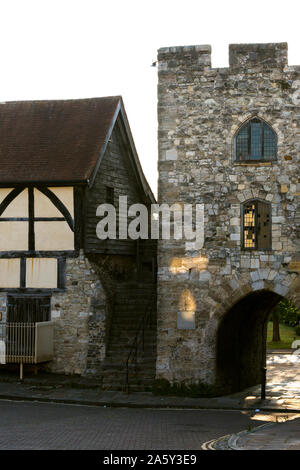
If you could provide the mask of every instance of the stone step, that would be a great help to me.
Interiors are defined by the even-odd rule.
[[[156,292],[151,289],[142,289],[136,290],[132,289],[116,289],[116,291],[115,292],[121,297],[131,298],[135,296],[138,297],[139,297],[144,294],[145,296],[146,294],[149,298],[150,300],[151,296],[157,295],[156,294]]]
[[[149,376],[139,374],[139,375],[133,374],[135,373],[130,373],[128,378],[128,382],[133,383],[149,384],[152,383],[155,378],[155,371],[152,372],[154,373],[147,375]],[[109,385],[118,384],[122,385],[126,384],[126,374],[115,374],[111,373],[113,374],[107,374],[104,378],[102,382],[104,384],[111,384]]]
[[[149,391],[149,393],[152,389],[152,385],[151,383],[147,384],[133,384],[129,383],[129,386],[127,390],[127,388],[125,384],[120,383],[116,385],[104,384],[102,385],[104,390],[107,391],[121,391],[126,392],[129,390],[131,392],[145,392]]]
[[[105,368],[112,366],[121,368],[122,369],[126,363],[128,356],[128,354],[123,354],[122,361],[120,361],[120,359],[116,354],[112,354],[108,356],[107,355],[104,367]],[[153,364],[155,358],[155,354],[153,353],[154,354],[141,355],[143,354],[138,355],[138,357],[137,361],[138,365],[145,365],[145,367],[150,364],[150,365]],[[131,361],[136,361],[134,356],[131,356]]]
[[[136,326],[135,328],[130,324],[127,322],[121,322],[121,321],[116,324],[112,325],[111,329],[110,330],[111,334],[116,333],[121,333],[123,337],[126,334],[128,337],[133,339],[137,331],[137,330]],[[155,328],[147,329],[147,336],[150,337],[153,335],[155,336],[155,332],[156,330]],[[124,331],[124,328],[126,328],[126,331]]]
[[[108,347],[107,355],[109,355],[111,350],[115,353],[116,349],[117,350],[122,354],[127,354],[125,353],[130,351],[129,350],[133,349],[133,338],[130,338],[130,340],[114,341],[109,342]],[[148,339],[144,341],[144,349],[147,350],[151,350],[155,348],[156,347],[156,343],[155,339]],[[143,347],[142,343],[138,343],[138,347],[139,351],[142,351]],[[134,347],[136,347],[135,344]]]
[[[155,372],[155,367],[150,367],[144,368],[143,365],[138,366],[129,368],[129,374],[133,376],[140,376],[147,377],[152,376]],[[110,376],[113,377],[125,377],[126,375],[126,368],[124,364],[122,369],[118,368],[120,366],[116,366],[114,367],[110,366],[109,368],[104,368],[103,371],[104,372],[106,377]]]
[[[123,338],[119,340],[111,340],[108,344],[107,354],[109,354],[111,350],[115,350],[116,349],[120,351],[120,353],[125,353],[130,350],[137,345],[138,348],[141,352],[143,348],[143,343],[141,342],[137,342],[139,343],[134,342],[134,338],[130,337],[131,338]],[[156,342],[154,338],[147,338],[144,342],[144,349],[148,350],[153,348],[156,346]]]
[[[112,326],[110,331],[112,332],[110,333],[126,333],[130,338],[134,338],[135,334],[136,334],[137,328],[127,322],[122,322],[120,321]],[[150,337],[151,335],[155,335],[156,328],[147,328],[147,336]],[[124,327],[126,327],[126,332],[124,331]]]
[[[133,326],[134,325],[127,322],[121,322],[121,321],[116,324],[112,325],[110,331],[111,334],[116,333],[121,333],[123,338],[124,337],[126,333],[126,337],[131,338],[133,339],[137,331],[137,327],[134,328]],[[145,328],[144,333],[147,329],[147,335],[144,336],[147,337],[155,336],[155,333],[156,329],[152,327],[152,328]],[[137,322],[135,322],[136,326]]]
[[[107,371],[103,371],[104,375],[103,383],[109,383],[113,384],[117,383],[124,384],[127,382],[126,373],[125,371],[122,375],[120,372],[113,370],[105,370]],[[128,381],[131,381],[149,383],[154,380],[155,376],[155,370],[153,369],[151,370],[150,370],[146,373],[141,373],[141,371],[136,372],[132,371],[130,372],[128,377]]]
[[[126,389],[126,380],[116,380],[114,381],[110,379],[107,381],[103,381],[101,386],[105,389],[116,390]],[[138,386],[140,391],[141,390],[145,390],[146,387],[150,388],[153,384],[155,378],[147,380],[145,379],[140,380],[130,377],[130,380],[128,380],[130,387],[134,387]]]
[[[115,342],[111,342],[108,344],[107,357],[111,356],[113,354],[120,353],[123,357],[129,354],[130,351],[133,350],[136,345],[133,346],[133,340],[129,341]],[[143,349],[144,349],[144,353],[151,352],[155,352],[156,346],[156,342],[153,338],[153,340],[148,340],[144,342],[144,347],[143,347],[142,343],[138,343],[138,346],[139,354],[143,354]]]
[[[139,376],[135,377],[131,374],[128,381],[129,385],[131,391],[140,391],[151,390],[153,384],[155,379],[155,371],[151,376],[145,377]],[[102,387],[107,390],[126,390],[126,376],[125,374],[122,376],[117,378],[113,376],[105,376],[102,382]]]
[[[115,369],[119,368],[122,371],[126,365],[126,357],[125,359],[124,357],[122,362],[118,361],[113,357],[108,357],[103,367],[105,369],[113,368]],[[134,362],[130,362],[129,366],[132,367],[139,367],[137,368],[144,367],[154,367],[153,362],[153,356],[149,355],[142,358],[140,357],[137,362],[137,365],[134,360]]]
[[[140,298],[138,297],[130,299],[126,298],[119,297],[118,300],[115,301],[114,306],[115,308],[119,308],[126,307],[131,308],[138,305],[140,308],[145,307],[149,305],[149,309],[150,307],[150,303],[148,299],[143,295]]]
[[[156,350],[156,301],[153,297],[156,293],[156,286],[150,278],[148,282],[140,282],[130,281],[119,284],[116,289],[114,309],[107,348],[107,353],[103,368],[103,384],[106,389],[117,390],[124,390],[126,379],[126,360],[131,350],[137,331],[139,328],[143,317],[152,307],[153,311],[153,319],[152,324],[147,326],[144,332],[144,351],[142,348],[142,339],[140,335],[137,364],[129,364],[129,371],[130,381],[137,390],[144,390],[150,387],[155,378]]]
[[[130,368],[136,368],[137,370],[140,369],[141,371],[149,369],[155,369],[155,357],[150,357],[146,359],[144,358],[139,358],[139,359],[136,366],[135,363],[130,363]],[[122,372],[126,366],[126,359],[121,362],[116,360],[114,357],[108,357],[103,366],[103,370],[119,370]]]
[[[116,289],[129,288],[146,288],[151,287],[155,290],[157,283],[150,277],[146,279],[141,281],[140,279],[133,279],[125,280],[121,281],[117,284]]]
[[[126,380],[126,370],[120,371],[114,368],[115,369],[108,369],[103,371],[104,373],[104,381],[109,379],[111,381],[118,382],[122,382],[125,378]],[[155,374],[155,370],[153,367],[152,369],[148,369],[147,372],[143,372],[140,370],[134,371],[136,370],[131,370],[129,371],[129,375],[132,379],[134,378],[136,379],[151,380]]]

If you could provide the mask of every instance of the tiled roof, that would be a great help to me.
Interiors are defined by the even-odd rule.
[[[70,100],[30,101],[0,103],[0,184],[15,183],[56,182],[87,182],[93,173],[110,130],[122,99],[117,96],[110,97]]]

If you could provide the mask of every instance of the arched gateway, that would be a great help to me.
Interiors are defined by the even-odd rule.
[[[158,329],[156,377],[165,379],[171,382],[204,383],[218,388],[220,394],[240,390],[261,382],[261,369],[265,359],[265,343],[266,321],[271,310],[280,299],[287,298],[300,308],[300,232],[299,123],[298,119],[300,81],[299,66],[288,66],[286,44],[253,44],[231,45],[229,49],[229,67],[224,69],[211,68],[210,46],[173,47],[160,49],[158,55],[159,186],[158,191],[159,204],[201,204],[204,209],[204,243],[201,248],[190,240],[160,240],[158,251]]]
[[[284,281],[292,287],[275,286],[274,282],[263,279],[259,280],[261,289],[252,290],[234,302],[231,307],[220,315],[216,333],[216,386],[225,393],[231,393],[239,391],[256,384],[261,383],[263,369],[266,364],[266,346],[267,324],[272,309],[284,298],[291,299],[299,308],[300,304],[299,295],[299,280],[293,276],[287,275]]]

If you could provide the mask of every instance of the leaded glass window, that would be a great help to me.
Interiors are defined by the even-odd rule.
[[[259,200],[252,200],[243,204],[242,209],[242,219],[243,223],[242,230],[242,245],[243,249],[262,250],[267,250],[271,249],[271,208],[270,204]]]
[[[257,118],[254,118],[249,121],[240,128],[235,138],[235,161],[272,161],[277,159],[277,140],[276,135],[270,126],[263,121]]]

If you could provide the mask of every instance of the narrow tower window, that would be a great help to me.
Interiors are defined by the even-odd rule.
[[[242,209],[242,249],[263,250],[271,250],[271,208],[270,204],[257,200],[252,200],[243,204]]]

